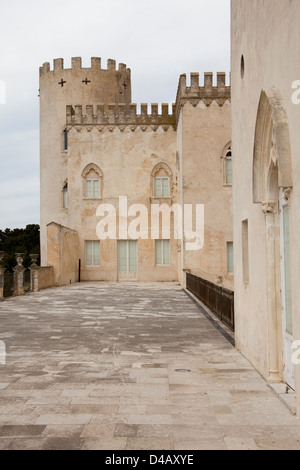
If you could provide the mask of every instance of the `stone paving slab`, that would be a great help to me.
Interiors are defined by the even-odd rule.
[[[175,283],[81,283],[70,286],[50,289],[21,297],[11,298],[0,304],[0,340],[6,342],[6,364],[0,364],[0,449],[25,449],[158,450],[215,450],[300,449],[300,422],[287,408],[244,357],[237,352],[218,323],[210,320],[205,311]]]

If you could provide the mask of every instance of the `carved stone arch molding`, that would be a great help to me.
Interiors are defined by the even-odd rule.
[[[85,178],[88,173],[92,170],[93,170],[97,173],[98,173],[101,178],[103,177],[103,173],[99,166],[93,163],[89,163],[83,170],[82,173],[82,177]]]
[[[221,158],[226,158],[226,154],[231,148],[232,144],[231,139],[230,142],[229,140],[225,146],[224,146],[222,151]]]
[[[151,175],[154,176],[161,170],[165,171],[166,174],[171,178],[173,175],[172,171],[169,166],[165,163],[164,162],[160,162],[156,164],[152,170],[152,171]]]
[[[268,328],[267,335],[268,341],[267,345],[268,377],[269,382],[280,382],[283,376],[282,309],[281,289],[280,280],[282,276],[280,262],[280,226],[279,205],[280,189],[289,195],[293,187],[291,147],[288,120],[280,92],[274,87],[262,91],[259,103],[256,123],[253,158],[253,203],[260,204],[265,215],[266,271],[267,290]]]
[[[60,185],[62,189],[63,189],[66,184],[68,184],[68,178],[66,177],[62,179],[61,178],[61,183]]]
[[[253,164],[253,202],[263,204],[268,202],[270,186],[274,181],[274,167],[277,167],[278,188],[293,188],[292,167],[292,161],[290,139],[288,120],[281,95],[277,89],[273,87],[262,91],[259,104],[256,124],[254,145]],[[274,188],[270,191],[273,192]]]

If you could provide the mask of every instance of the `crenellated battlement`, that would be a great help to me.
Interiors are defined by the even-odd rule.
[[[91,57],[91,67],[85,68],[82,67],[82,57],[72,57],[71,60],[71,68],[64,68],[64,58],[57,58],[53,60],[53,68],[51,69],[49,62],[45,62],[40,69],[40,75],[41,77],[45,74],[52,72],[55,72],[65,70],[78,70],[83,69],[81,70],[104,71],[106,72],[111,71],[122,72],[131,70],[125,65],[127,64],[119,63],[117,68],[116,60],[110,59],[107,60],[107,68],[105,69],[101,67],[101,57]]]
[[[96,106],[90,105],[86,106],[84,111],[82,105],[77,105],[73,106],[69,105],[66,108],[66,121],[67,129],[74,127],[88,127],[89,131],[93,127],[98,127],[101,131],[104,125],[112,130],[115,127],[119,127],[121,131],[130,126],[132,131],[139,127],[145,130],[150,126],[155,132],[160,126],[167,130],[171,126],[175,129],[175,104],[172,105],[172,114],[169,113],[169,104],[165,103],[161,104],[161,113],[159,113],[159,106],[156,102],[151,104],[151,112],[148,114],[148,104],[142,103],[140,115],[137,112],[137,104],[131,104],[128,106],[124,104],[117,105],[113,104],[106,106],[102,104]]]
[[[199,73],[190,73],[190,86],[187,86],[187,78],[185,73],[180,76],[176,100],[176,120],[178,120],[181,107],[188,101],[195,106],[202,100],[206,106],[210,106],[213,101],[217,102],[219,106],[223,106],[226,101],[231,99],[231,86],[226,84],[226,74],[223,72],[217,72],[217,85],[213,86],[213,79],[214,77],[212,72],[206,72],[204,75],[204,85],[200,87],[199,77]]]
[[[230,98],[230,84],[226,86],[226,73],[222,72],[217,72],[217,86],[213,86],[213,72],[205,72],[204,75],[204,86],[200,86],[199,79],[199,73],[190,73],[190,86],[188,87],[186,83],[186,74],[181,74],[179,81],[177,96],[177,98],[179,94],[181,98],[185,97],[189,98],[198,97],[202,98],[208,97],[212,97],[216,98],[221,96],[225,96]]]
[[[53,60],[53,67],[51,70],[49,62],[44,63],[40,70],[40,101],[46,108],[49,101],[56,104],[56,109],[59,109],[59,114],[63,117],[65,113],[65,105],[72,103],[80,103],[84,105],[91,103],[103,103],[107,105],[114,102],[117,104],[122,103],[128,105],[131,103],[131,70],[123,63],[117,64],[115,60],[111,59],[107,59],[107,68],[102,68],[100,57],[91,57],[90,67],[86,68],[82,66],[82,57],[71,57],[71,68],[65,68],[63,58],[57,58]]]

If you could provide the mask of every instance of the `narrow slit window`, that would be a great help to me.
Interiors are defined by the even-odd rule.
[[[228,185],[232,185],[232,154],[231,149],[229,149],[226,154],[226,184]]]
[[[64,131],[64,151],[67,151],[68,149],[68,132],[66,128]]]
[[[63,188],[63,207],[64,209],[68,209],[68,183],[66,182]]]
[[[227,242],[227,270],[228,274],[232,274],[234,273],[234,269],[233,246],[233,242]]]

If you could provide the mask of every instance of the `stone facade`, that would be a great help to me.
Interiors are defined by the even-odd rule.
[[[41,237],[42,265],[52,264],[58,285],[75,281],[78,277],[74,269],[81,259],[81,280],[119,281],[124,280],[155,281],[179,281],[183,284],[186,270],[229,288],[233,288],[233,275],[228,273],[227,242],[232,242],[232,227],[231,186],[224,181],[224,150],[230,147],[231,134],[230,115],[230,87],[225,84],[225,74],[219,73],[214,87],[212,74],[204,74],[204,86],[199,85],[199,74],[191,74],[191,85],[186,87],[186,76],[180,77],[176,101],[173,105],[142,104],[139,113],[136,104],[131,103],[131,72],[123,63],[116,67],[115,61],[109,60],[106,69],[102,69],[100,58],[92,58],[91,68],[82,68],[80,58],[72,58],[72,69],[64,69],[62,59],[55,59],[53,71],[47,62],[40,70],[41,207]],[[174,236],[173,213],[169,241],[164,242],[161,227],[159,235],[161,246],[151,235],[153,226],[150,216],[146,235],[131,245],[119,234],[118,239],[101,240],[99,249],[96,229],[99,219],[96,213],[99,205],[112,204],[118,214],[119,196],[127,197],[128,208],[135,204],[144,205],[150,215],[152,204],[164,204],[170,208],[175,204],[205,204],[205,231],[204,246],[201,251],[187,252],[185,239],[178,239]],[[49,233],[59,226],[77,233],[78,243],[67,250],[62,248],[63,238]],[[131,270],[123,266],[128,256],[128,262],[137,265]],[[117,216],[117,234],[122,223]],[[129,215],[126,224],[133,220]]]
[[[300,34],[298,26],[300,21],[300,3],[296,0],[254,0],[247,2],[240,0],[232,0],[232,62],[231,66],[232,88],[232,133],[233,155],[239,156],[233,160],[233,195],[235,262],[235,300],[236,346],[255,366],[264,377],[271,382],[284,381],[296,390],[298,414],[300,407],[300,378],[299,367],[293,361],[293,342],[300,339],[300,326],[298,307],[300,301],[299,280],[300,227],[299,206],[300,189],[299,180],[300,173],[299,158],[300,139],[299,128],[300,116],[299,93],[300,77],[298,63],[300,52]]]
[[[193,274],[228,288],[233,289],[233,274],[228,273],[227,258],[227,243],[232,241],[232,189],[231,184],[226,184],[226,164],[225,160],[226,152],[231,145],[230,96],[230,87],[226,87],[224,74],[217,74],[217,87],[212,86],[213,74],[204,74],[204,87],[199,87],[199,74],[192,73],[191,78],[191,87],[186,87],[186,75],[181,75],[179,83],[176,104],[178,120],[177,128],[178,176],[178,199],[181,205],[201,202],[205,208],[205,228],[203,249],[198,251],[188,251],[183,248],[181,252],[179,275],[180,282],[184,285],[184,274],[187,269]]]

